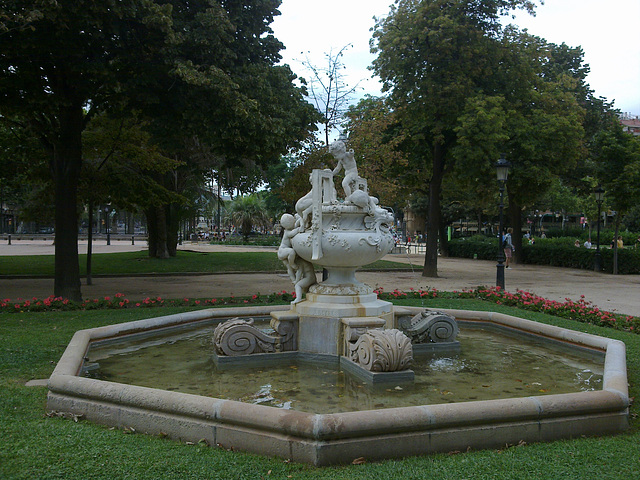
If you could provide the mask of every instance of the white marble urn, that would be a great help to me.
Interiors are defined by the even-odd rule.
[[[355,271],[362,266],[372,263],[389,253],[395,244],[391,229],[394,219],[389,211],[379,206],[376,198],[369,195],[367,181],[358,175],[352,149],[347,151],[343,142],[338,141],[331,146],[331,152],[338,161],[336,169],[313,170],[310,178],[312,190],[297,202],[295,216],[284,214],[280,222],[285,229],[278,256],[286,265],[294,285],[303,284],[301,289],[296,288],[297,298],[308,290],[315,293],[357,294],[371,293],[372,289],[359,282],[355,276]],[[342,185],[345,194],[344,199],[338,199],[333,177],[342,167],[346,171]],[[316,286],[314,270],[310,265],[320,265],[328,271],[328,277]]]

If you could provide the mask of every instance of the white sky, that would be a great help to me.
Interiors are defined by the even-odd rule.
[[[591,72],[587,80],[596,95],[615,102],[615,108],[640,116],[640,0],[546,0],[544,5],[538,6],[536,18],[523,13],[511,22],[553,43],[565,43],[572,47],[582,46],[586,63],[590,65]],[[353,85],[360,80],[361,93],[380,94],[380,85],[367,68],[375,57],[369,51],[370,28],[374,25],[373,16],[382,17],[388,13],[392,0],[325,0],[321,3],[299,0],[282,0],[281,12],[272,25],[275,35],[287,48],[282,52],[283,58],[299,76],[310,77],[300,62],[308,57],[313,65],[321,67],[326,65],[324,54],[333,49],[334,53],[347,44],[353,44],[343,58],[348,83]]]

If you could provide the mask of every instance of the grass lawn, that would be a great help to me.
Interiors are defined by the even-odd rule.
[[[640,430],[637,418],[638,406],[631,406],[631,430],[618,436],[580,439],[457,454],[443,454],[350,466],[317,468],[254,455],[227,451],[202,445],[187,445],[157,437],[133,434],[81,421],[45,416],[46,387],[24,387],[26,380],[49,377],[75,330],[175,313],[186,309],[176,307],[146,309],[0,314],[0,336],[3,340],[0,350],[0,475],[1,479],[174,479],[258,479],[262,478],[327,479],[519,479],[608,479],[615,480],[640,478]],[[423,306],[499,311],[546,323],[622,340],[627,344],[627,361],[631,397],[640,395],[640,336],[477,300],[429,299]],[[420,300],[407,300],[398,304],[423,305]]]
[[[147,251],[92,254],[92,275],[123,275],[157,273],[165,274],[194,272],[199,273],[241,271],[257,271],[262,272],[285,271],[282,262],[278,260],[275,252],[208,252],[178,251],[177,256],[167,259],[149,258]],[[0,275],[54,276],[54,255],[30,255],[28,256],[0,256]],[[410,269],[410,265],[394,262],[381,260],[364,267],[366,269]],[[82,276],[86,274],[86,255],[79,255],[80,271]]]

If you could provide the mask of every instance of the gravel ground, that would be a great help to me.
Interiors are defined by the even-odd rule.
[[[553,300],[578,299],[584,294],[586,300],[605,310],[640,316],[640,275],[612,275],[583,270],[529,265],[516,265],[505,272],[506,290],[515,292],[519,288]],[[247,273],[239,274],[213,274],[205,275],[94,278],[92,286],[82,285],[83,297],[95,298],[122,292],[132,301],[150,296],[160,296],[164,298],[242,296],[258,293],[267,294],[284,290],[291,291],[292,287],[287,275],[281,274]],[[360,280],[374,287],[383,287],[386,291],[435,288],[439,290],[448,291],[494,285],[496,277],[496,262],[454,258],[438,258],[438,278],[421,277],[422,255],[391,254],[386,256],[385,260],[409,263],[414,267],[414,272],[360,272],[356,275]],[[53,254],[54,248],[51,241],[14,241],[12,245],[0,244],[0,298],[18,298],[47,297],[53,293],[53,279],[5,279],[1,277],[2,256],[15,255]],[[271,251],[275,254],[275,248],[267,247],[218,246],[194,243],[186,243],[179,247],[185,250],[208,251]],[[133,245],[128,241],[113,241],[109,247],[103,241],[94,243],[93,253],[116,252],[147,249],[143,241]],[[86,242],[81,242],[78,249],[82,253],[86,253]]]

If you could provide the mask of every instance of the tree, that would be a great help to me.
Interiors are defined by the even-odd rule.
[[[218,184],[226,191],[252,192],[263,182],[266,169],[280,160],[281,156],[298,147],[314,128],[318,117],[312,106],[304,100],[305,89],[293,86],[296,78],[287,66],[277,65],[283,45],[275,39],[269,26],[277,12],[278,0],[254,0],[247,2],[220,1],[224,10],[221,14],[228,23],[225,33],[212,30],[209,24],[195,21],[203,12],[198,2],[181,3],[174,16],[189,55],[198,60],[200,70],[196,72],[181,58],[175,59],[179,65],[178,80],[171,78],[156,96],[164,99],[159,110],[153,110],[153,131],[165,154],[178,160],[184,165],[165,179],[165,186],[183,195],[189,191],[196,200],[206,191],[202,179],[213,174]],[[157,225],[164,238],[154,242],[156,252],[174,254],[179,221],[192,213],[184,211],[184,205],[160,205],[146,211],[151,224]],[[168,97],[162,96],[165,89],[173,93]],[[203,41],[211,47],[203,49]],[[168,243],[164,249],[165,238]]]
[[[404,140],[404,136],[392,111],[384,99],[367,96],[356,105],[350,107],[346,114],[347,122],[346,127],[349,134],[349,147],[354,149],[360,176],[368,180],[368,186],[371,194],[379,198],[381,204],[391,206],[402,206],[407,198],[410,186],[410,179],[415,178],[416,172],[408,168],[408,161],[398,147]]]
[[[485,181],[494,177],[493,164],[501,151],[513,166],[507,183],[509,223],[517,233],[522,230],[522,212],[541,201],[558,176],[572,169],[585,154],[583,122],[584,110],[579,104],[576,92],[580,89],[586,73],[580,66],[582,62],[582,51],[548,43],[539,37],[507,27],[502,38],[505,53],[504,64],[508,68],[497,70],[502,83],[492,96],[476,96],[468,101],[466,112],[460,117],[457,129],[457,144],[453,149],[459,168],[459,174],[471,183],[481,178]],[[513,237],[517,260],[522,252],[520,235]]]
[[[615,238],[617,238],[622,217],[640,202],[640,140],[632,135],[625,133],[616,117],[611,117],[609,127],[600,131],[594,139],[592,146],[592,155],[596,165],[596,177],[605,189],[607,205],[616,211],[615,222]],[[617,274],[617,245],[614,241],[614,266],[613,273]]]
[[[92,254],[92,228],[94,207],[101,204],[108,204],[113,208],[134,211],[162,202],[179,201],[183,200],[155,180],[176,167],[175,161],[162,155],[157,146],[152,143],[150,134],[144,129],[145,123],[134,112],[129,116],[112,117],[103,113],[94,117],[83,134],[83,152],[84,162],[79,189],[80,198],[86,201],[89,219],[87,262],[87,286],[92,284],[91,268]]]
[[[235,226],[239,228],[243,236],[244,241],[248,242],[248,237],[252,231],[254,226],[265,227],[270,224],[270,220],[268,216],[263,200],[256,194],[238,197],[226,206],[228,218]]]
[[[429,188],[429,213],[427,229],[427,246],[423,276],[437,276],[437,260],[438,234],[441,221],[440,200],[443,177],[454,167],[450,149],[456,142],[456,124],[469,99],[485,91],[491,92],[496,89],[499,78],[492,74],[500,66],[501,50],[498,39],[501,31],[499,16],[515,8],[523,8],[533,12],[533,2],[524,0],[490,0],[479,2],[469,2],[461,0],[398,0],[386,18],[377,20],[372,41],[372,51],[378,54],[372,67],[383,81],[383,89],[390,92],[390,104],[397,114],[409,139],[405,147],[430,173]]]
[[[323,126],[325,139],[325,146],[329,146],[329,136],[331,131],[341,125],[344,120],[344,115],[351,100],[358,87],[358,84],[350,86],[346,82],[343,70],[346,68],[342,61],[343,53],[353,45],[349,44],[339,49],[336,54],[332,48],[325,56],[326,64],[322,66],[313,65],[308,58],[302,64],[312,73],[309,82],[309,97],[322,117],[320,122]]]
[[[179,132],[185,138],[204,130],[208,141],[232,163],[242,158],[254,157],[258,163],[274,158],[291,146],[293,139],[303,135],[314,122],[312,109],[302,101],[302,91],[293,87],[294,76],[288,67],[276,66],[282,46],[270,33],[269,24],[277,12],[278,0],[254,0],[247,2],[196,0],[191,2],[136,0],[116,2],[97,2],[86,0],[47,2],[33,1],[5,1],[0,7],[0,115],[2,121],[15,123],[30,129],[40,140],[49,154],[49,166],[55,189],[56,252],[54,295],[81,300],[77,243],[77,191],[82,162],[82,133],[92,118],[100,112],[138,108],[151,118],[159,119],[155,126],[155,140],[166,139],[162,150],[177,161],[184,160],[175,154],[184,142],[176,142],[176,135],[162,135],[168,131]]]
[[[0,52],[0,115],[3,121],[20,124],[29,129],[38,137],[49,155],[49,167],[55,190],[55,268],[54,295],[81,301],[77,242],[78,226],[77,191],[82,161],[82,131],[97,112],[119,101],[122,85],[141,74],[141,66],[147,66],[146,60],[155,50],[163,48],[170,39],[170,6],[139,0],[113,3],[80,0],[75,2],[7,1],[0,6]]]

